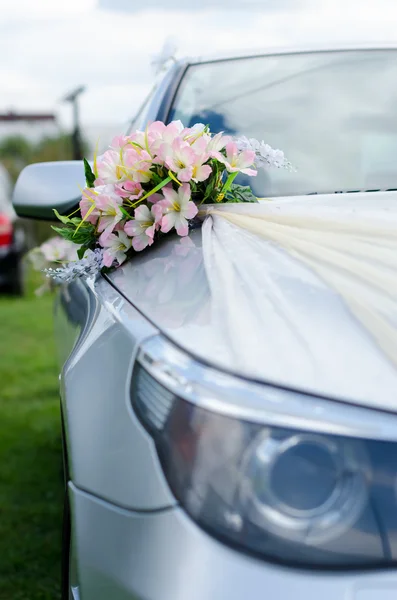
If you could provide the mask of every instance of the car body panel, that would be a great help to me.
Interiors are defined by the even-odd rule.
[[[267,598],[274,600],[319,600],[386,600],[397,595],[397,575],[394,571],[372,572],[324,572],[290,568],[256,559],[229,548],[211,537],[192,522],[186,514],[178,507],[165,511],[145,514],[122,510],[82,492],[71,485],[69,490],[77,535],[76,544],[80,574],[81,597],[85,599],[107,600],[260,600]]]
[[[232,51],[220,52],[215,54],[201,55],[196,57],[192,57],[187,61],[181,61],[191,64],[204,63],[222,60],[230,60],[242,58],[247,58],[259,56],[268,56],[282,54],[291,54],[310,53],[357,50],[372,50],[397,49],[397,42],[394,40],[382,40],[370,42],[363,40],[355,42],[339,40],[333,42],[326,40],[324,41],[311,41],[310,44],[304,43],[292,43],[287,45],[277,46],[267,46],[262,49],[255,48],[238,51],[238,53]]]
[[[68,349],[73,351],[66,361],[61,373],[61,388],[62,410],[66,431],[69,474],[75,485],[93,494],[122,506],[135,509],[152,510],[174,505],[175,501],[169,489],[159,463],[153,440],[140,424],[131,407],[129,386],[134,358],[139,342],[157,333],[156,329],[152,326],[101,277],[94,286],[90,284],[80,296],[81,314],[69,310],[68,318],[63,310],[68,303],[61,297],[69,292],[65,286],[57,303],[56,319],[64,337],[63,359]]]
[[[267,347],[268,355],[255,364],[239,365],[228,350],[228,339],[214,320],[211,310],[211,300],[202,255],[200,229],[191,233],[192,248],[187,247],[175,236],[133,259],[109,275],[109,280],[149,319],[166,335],[186,351],[215,366],[248,377],[275,385],[363,405],[393,411],[397,411],[397,375],[394,368],[337,295],[313,286],[320,279],[308,270],[307,276],[292,278],[279,272],[278,282],[281,290],[300,308],[301,327],[305,332],[305,339],[316,351],[307,369],[304,361],[306,353],[297,354],[295,346],[280,348],[271,338]],[[332,206],[332,202],[360,202],[360,208],[388,205],[397,202],[397,192],[362,194],[343,194],[308,197],[306,201],[321,207]],[[283,199],[277,198],[273,205],[278,206],[284,202],[294,203],[294,198]],[[278,269],[273,251],[269,254],[268,262]],[[246,344],[254,344],[253,340],[247,339]],[[303,198],[295,198],[301,204]]]

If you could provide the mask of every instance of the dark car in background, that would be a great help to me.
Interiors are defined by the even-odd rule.
[[[14,295],[22,295],[24,290],[24,277],[22,259],[24,248],[24,233],[16,224],[16,217],[11,202],[11,182],[5,169],[0,164],[0,293],[6,293]]]

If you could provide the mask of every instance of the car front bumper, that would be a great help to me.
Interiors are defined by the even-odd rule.
[[[143,513],[122,509],[90,495],[69,484],[77,557],[80,597],[86,600],[260,600],[266,599],[279,600],[395,600],[397,596],[397,570],[377,572],[333,572],[307,571],[279,566],[247,556],[227,547],[211,537],[194,524],[180,508]]]

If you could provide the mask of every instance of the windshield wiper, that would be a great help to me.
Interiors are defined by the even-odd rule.
[[[304,195],[317,195],[338,194],[346,194],[359,193],[363,193],[382,192],[397,191],[397,188],[391,188],[383,189],[385,188],[381,188],[377,189],[353,190],[334,191],[326,192],[311,192]]]

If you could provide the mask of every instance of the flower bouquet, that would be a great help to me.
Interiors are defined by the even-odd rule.
[[[234,181],[239,173],[254,177],[259,167],[290,167],[282,151],[273,149],[263,142],[243,137],[236,140],[222,133],[211,134],[208,126],[198,124],[186,129],[179,120],[166,125],[161,122],[153,122],[144,131],[137,131],[127,136],[116,137],[107,151],[94,159],[92,166],[84,159],[86,183],[78,209],[70,216],[62,216],[54,211],[63,226],[53,228],[64,239],[79,245],[78,253],[79,261],[63,268],[47,269],[46,274],[60,281],[66,281],[78,276],[90,275],[96,271],[120,265],[131,255],[152,245],[163,235],[174,230],[180,236],[187,236],[196,219],[200,206],[206,204],[245,202],[257,202],[249,186],[236,185]]]

